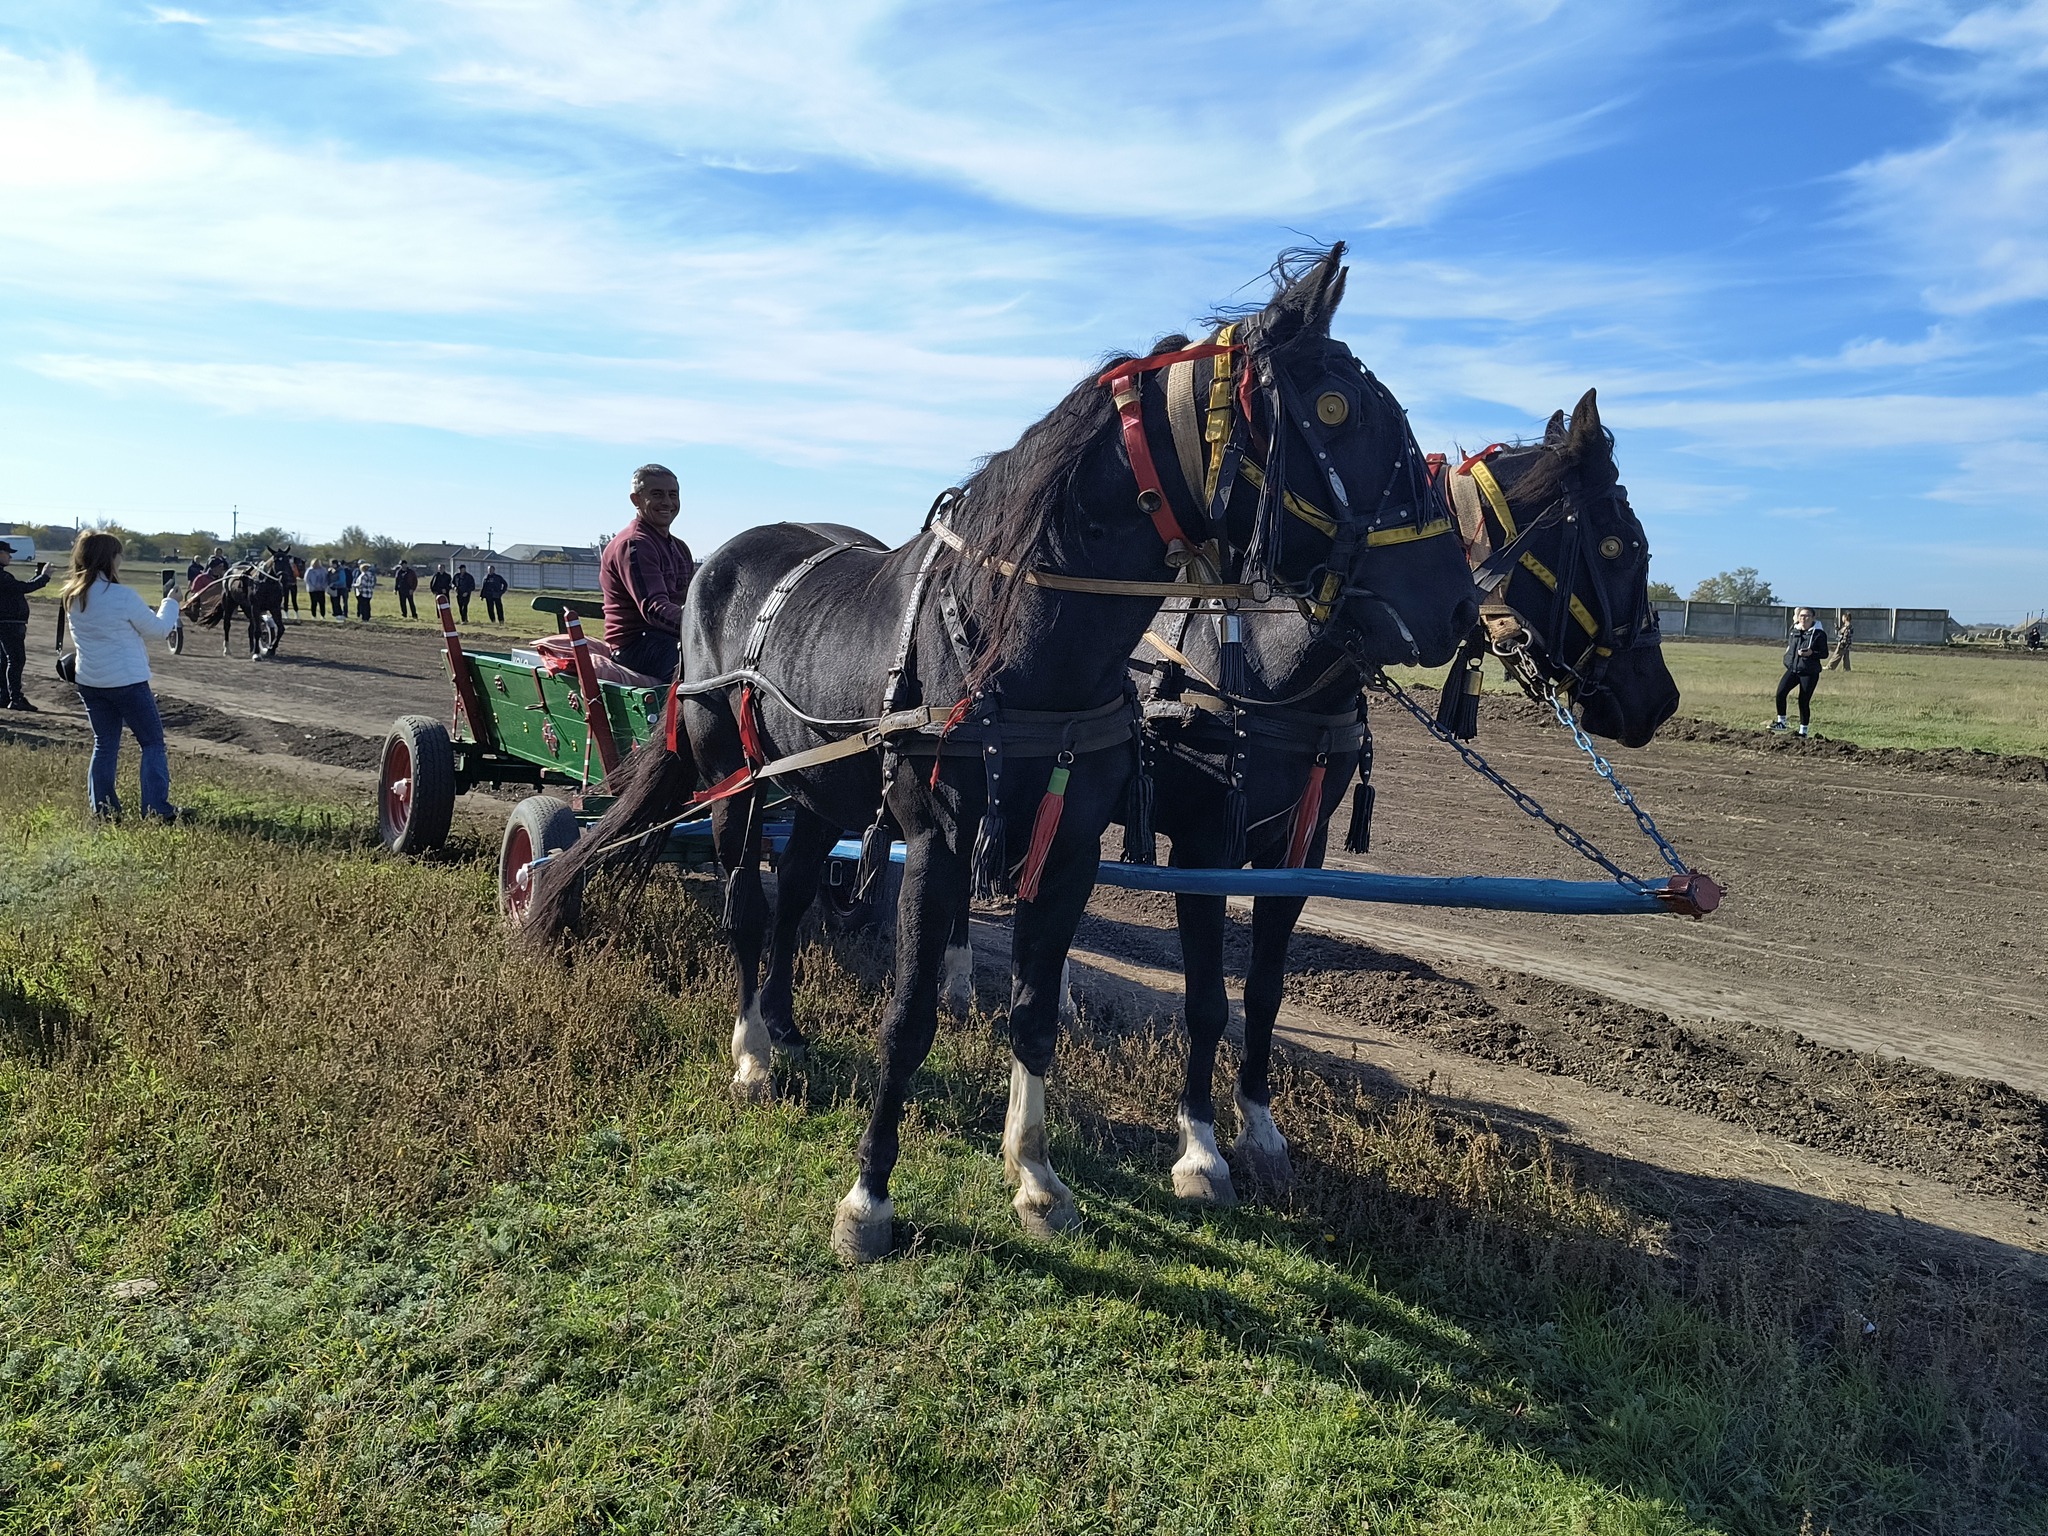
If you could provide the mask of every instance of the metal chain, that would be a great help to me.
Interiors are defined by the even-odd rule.
[[[1604,869],[1626,888],[1636,891],[1648,891],[1646,883],[1622,868],[1575,830],[1546,811],[1533,797],[1513,784],[1478,753],[1443,726],[1396,682],[1382,671],[1376,671],[1367,678],[1367,685],[1389,696],[1416,718],[1428,733],[1457,752],[1468,766],[1494,785],[1527,815],[1549,827],[1561,841],[1585,858]],[[1597,762],[1606,769],[1605,776],[1613,783],[1612,769],[1594,754]],[[1669,847],[1652,827],[1651,831],[1662,847]],[[1640,820],[1649,820],[1638,810]]]
[[[1577,746],[1590,758],[1595,770],[1609,785],[1617,801],[1632,813],[1640,829],[1655,845],[1666,863],[1674,872],[1682,875],[1691,873],[1675,848],[1661,832],[1647,812],[1643,810],[1628,787],[1620,781],[1609,762],[1597,749],[1589,736],[1574,717],[1554,685],[1546,685],[1546,699],[1553,713],[1572,735]]]

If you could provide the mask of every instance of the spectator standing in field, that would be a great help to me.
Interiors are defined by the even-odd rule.
[[[300,612],[298,603],[299,583],[303,563],[293,556],[287,555],[281,560],[283,596],[281,609],[296,613]]]
[[[429,583],[430,591],[437,599],[447,597],[452,591],[453,583],[443,563],[437,562]]]
[[[48,563],[38,562],[30,578],[24,581],[11,573],[10,567],[15,556],[12,543],[0,537],[0,706],[11,710],[33,712],[36,708],[22,691],[30,611],[27,596],[42,588],[50,580]]]
[[[364,560],[358,565],[353,585],[358,620],[365,623],[371,619],[373,598],[377,583],[377,570],[372,560]]]
[[[1851,651],[1853,640],[1853,613],[1842,611],[1833,653],[1827,664],[1827,670],[1841,669],[1846,672],[1851,670]]]
[[[328,578],[329,600],[331,615],[338,621],[345,622],[347,618],[349,594],[352,581],[350,569],[345,562],[331,561],[329,567]]]
[[[1784,653],[1784,671],[1776,692],[1776,717],[1769,729],[1779,732],[1787,730],[1786,701],[1792,690],[1797,689],[1800,722],[1796,733],[1803,738],[1809,734],[1810,702],[1829,649],[1827,635],[1817,623],[1811,608],[1801,607],[1795,611],[1794,625]]]
[[[305,579],[310,616],[326,618],[326,598],[328,581],[327,568],[317,559],[309,563]]]
[[[463,622],[467,622],[470,600],[476,589],[476,579],[468,572],[466,564],[459,564],[453,579],[453,587],[459,609],[459,617]]]
[[[506,622],[503,597],[508,585],[504,576],[497,572],[494,565],[488,565],[479,589],[485,603],[487,620],[501,625]]]
[[[179,814],[169,801],[169,769],[160,717],[151,687],[147,642],[166,638],[180,619],[176,597],[168,594],[154,613],[134,590],[119,583],[121,544],[114,535],[84,532],[74,547],[62,598],[76,649],[75,681],[95,738],[89,769],[89,800],[94,815],[117,819],[123,812],[115,790],[122,729],[132,731],[141,750],[140,786],[143,817],[174,820]]]
[[[393,574],[393,586],[398,600],[400,616],[418,618],[415,594],[418,586],[418,573],[406,560],[401,559]]]
[[[670,677],[677,667],[682,605],[695,568],[689,547],[669,531],[680,510],[679,482],[670,470],[654,463],[635,470],[630,497],[637,514],[604,548],[600,565],[600,585],[606,642],[622,665],[653,677]]]
[[[194,588],[205,571],[205,565],[195,556],[189,561],[185,572],[188,589]]]

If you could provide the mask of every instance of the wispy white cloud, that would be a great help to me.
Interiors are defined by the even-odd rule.
[[[205,26],[210,24],[208,18],[187,10],[151,5],[149,9],[154,20],[159,24]]]
[[[448,81],[492,98],[604,114],[685,154],[729,160],[839,160],[915,177],[948,180],[1004,202],[1035,210],[1182,221],[1310,217],[1341,208],[1384,223],[1416,222],[1477,184],[1556,158],[1600,136],[1603,115],[1633,88],[1627,66],[1661,35],[1655,13],[1612,14],[1539,0],[1465,0],[1451,7],[1258,5],[1164,15],[1156,6],[1110,0],[997,9],[858,0],[827,7],[790,0],[736,6],[717,0],[612,9],[556,0],[450,0],[443,36]]]
[[[278,52],[372,58],[392,56],[402,51],[410,44],[410,35],[398,27],[354,24],[308,16],[278,16],[253,18],[236,28],[236,36],[243,41]]]

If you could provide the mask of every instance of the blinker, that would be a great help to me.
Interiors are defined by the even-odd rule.
[[[1340,426],[1349,416],[1349,402],[1343,394],[1335,391],[1328,391],[1319,396],[1316,405],[1317,416],[1325,426]]]

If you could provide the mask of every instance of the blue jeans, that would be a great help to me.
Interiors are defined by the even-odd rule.
[[[78,687],[93,729],[94,745],[89,771],[90,803],[95,814],[120,815],[122,809],[116,794],[116,778],[123,726],[133,732],[141,749],[140,782],[143,815],[170,817],[175,814],[169,800],[169,772],[162,725],[152,690],[146,682],[116,688]]]

